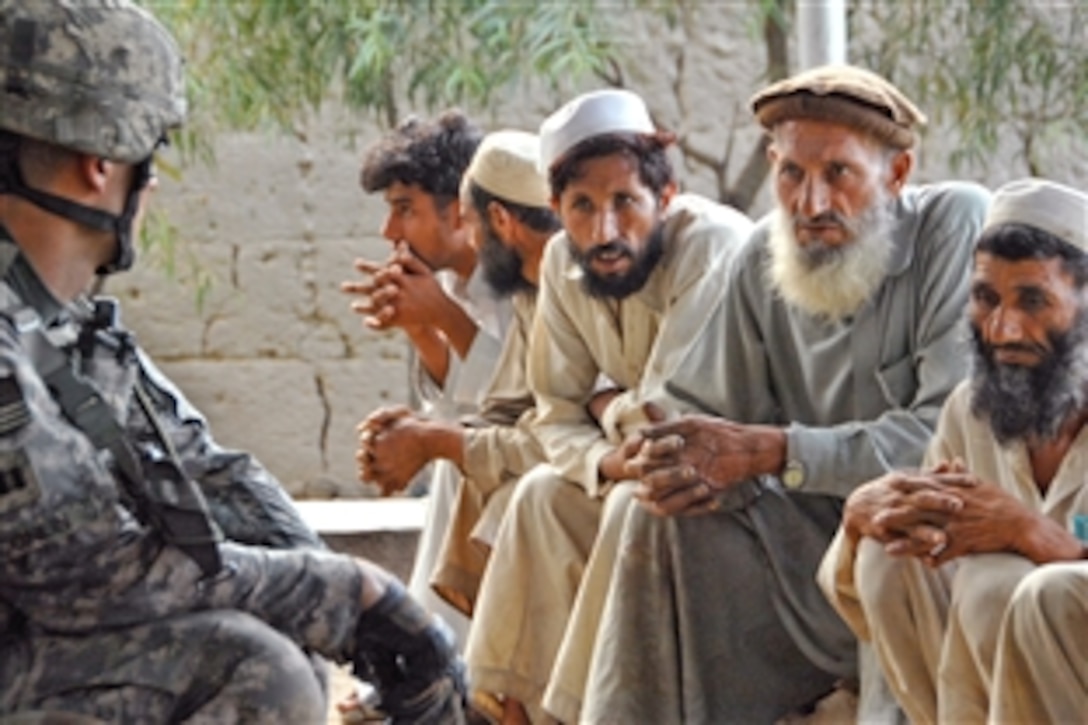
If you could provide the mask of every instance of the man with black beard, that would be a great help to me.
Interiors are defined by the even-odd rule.
[[[659,406],[672,418],[643,430],[643,441],[627,461],[627,476],[640,479],[641,507],[633,507],[626,520],[592,659],[582,722],[766,723],[807,707],[830,692],[838,681],[858,678],[857,640],[830,607],[813,580],[823,552],[838,527],[843,501],[854,488],[894,467],[919,465],[944,399],[966,374],[967,347],[962,323],[972,243],[982,222],[990,194],[975,184],[908,185],[917,127],[926,119],[913,103],[885,79],[857,67],[830,66],[807,71],[765,88],[752,99],[752,111],[770,135],[771,178],[778,207],[758,225],[722,283],[725,290],[700,339],[666,384]]]
[[[968,313],[974,346],[974,372],[947,400],[922,470],[890,473],[856,490],[847,501],[841,529],[822,566],[821,585],[857,634],[873,642],[888,681],[913,722],[1059,723],[1083,721],[1088,708],[1088,446],[1088,195],[1052,182],[1030,179],[1011,183],[997,191],[975,254]]]
[[[657,131],[641,98],[628,91],[606,90],[579,96],[545,120],[541,128],[541,170],[548,174],[553,208],[557,210],[565,232],[551,240],[543,257],[537,314],[530,339],[528,373],[537,408],[533,429],[549,461],[521,477],[499,530],[481,589],[466,651],[475,687],[489,695],[503,697],[507,719],[537,715],[557,651],[565,639],[579,649],[571,655],[588,663],[587,642],[566,628],[572,610],[586,612],[595,625],[599,607],[597,568],[606,584],[615,550],[612,534],[629,505],[631,485],[622,469],[624,436],[646,421],[641,402],[671,372],[722,293],[721,280],[734,250],[750,230],[750,222],[739,212],[691,195],[678,195],[666,151],[672,136]]]
[[[453,503],[451,521],[444,535],[432,571],[425,573],[433,589],[460,612],[470,616],[492,536],[508,498],[508,489],[519,476],[543,460],[543,453],[528,428],[533,414],[533,400],[525,376],[527,341],[535,307],[540,261],[546,241],[559,229],[559,221],[549,206],[548,184],[536,168],[540,142],[535,134],[505,129],[490,134],[482,141],[464,175],[461,187],[461,216],[482,267],[483,278],[498,295],[511,298],[515,316],[506,333],[503,348],[477,414],[453,422],[418,413],[401,406],[380,409],[360,424],[360,446],[356,455],[361,479],[377,482],[386,490],[400,490],[429,462],[440,459],[452,462],[461,475]]]

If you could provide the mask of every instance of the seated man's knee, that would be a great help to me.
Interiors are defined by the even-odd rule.
[[[517,517],[529,515],[533,517],[550,516],[564,507],[564,503],[573,495],[586,496],[585,492],[577,485],[565,479],[553,468],[547,465],[538,465],[525,474],[518,482],[512,497],[508,514]]]
[[[966,638],[979,637],[988,642],[997,631],[1009,601],[1022,579],[1034,569],[1034,564],[1024,558],[1009,554],[982,554],[960,558],[952,587],[952,599],[949,612],[950,621],[957,622]]]
[[[634,495],[638,484],[629,481],[616,484],[609,490],[604,500],[601,526],[602,530],[618,530],[623,524],[626,519],[634,500]]]
[[[890,601],[904,603],[909,601],[907,594],[907,582],[912,566],[916,563],[909,559],[894,557],[886,553],[883,544],[873,539],[866,537],[859,542],[855,565],[855,578],[859,598],[870,620],[879,612],[884,610]]]
[[[1012,595],[1007,610],[1007,627],[1011,636],[1028,645],[1044,631],[1058,629],[1069,629],[1073,631],[1083,631],[1083,627],[1088,624],[1088,577],[1074,565],[1052,564],[1036,568],[1022,579]]]

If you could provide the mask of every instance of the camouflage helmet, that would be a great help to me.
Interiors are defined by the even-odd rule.
[[[181,124],[186,116],[181,55],[172,36],[149,13],[126,0],[0,0],[0,129],[116,161],[134,163],[148,158],[169,129]]]

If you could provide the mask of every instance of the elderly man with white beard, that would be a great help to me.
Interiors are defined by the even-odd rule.
[[[669,382],[660,412],[669,419],[647,429],[626,470],[641,481],[642,503],[629,512],[593,658],[583,717],[588,722],[769,722],[819,700],[841,680],[857,678],[857,641],[823,596],[813,579],[822,554],[838,527],[844,499],[860,484],[897,467],[919,465],[944,398],[966,374],[968,353],[962,321],[971,251],[990,198],[983,188],[962,182],[908,187],[917,127],[926,119],[913,103],[885,79],[853,66],[831,66],[808,71],[770,86],[753,97],[752,110],[771,136],[770,155],[777,208],[759,224],[727,276],[726,291],[698,342]]]
[[[1088,289],[1088,195],[1052,182],[1028,178],[998,189],[976,249],[968,312],[974,349],[973,374],[948,397],[922,471],[890,473],[856,490],[847,501],[841,529],[821,566],[820,583],[858,636],[872,640],[890,686],[913,722],[1083,723],[1088,704],[1088,531],[1076,531],[1088,518]]]

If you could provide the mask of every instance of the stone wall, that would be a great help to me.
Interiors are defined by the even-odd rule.
[[[127,322],[163,368],[207,415],[221,444],[251,450],[278,475],[293,494],[306,497],[355,496],[368,493],[354,478],[355,422],[377,406],[406,401],[406,344],[399,334],[365,330],[337,286],[351,275],[354,257],[384,258],[389,248],[377,234],[384,210],[380,197],[366,198],[357,183],[361,149],[381,131],[360,117],[332,107],[295,134],[226,134],[215,140],[215,167],[191,166],[178,181],[164,179],[154,204],[179,231],[178,269],[171,277],[147,254],[136,271],[108,282],[107,291],[122,298]],[[632,21],[630,44],[644,60],[626,81],[647,98],[661,122],[682,133],[701,148],[716,155],[733,144],[738,167],[760,132],[747,118],[744,102],[762,84],[763,50],[753,42],[744,12],[734,4],[719,4],[693,25],[661,33],[659,27]],[[510,126],[532,129],[563,100],[548,93],[513,93],[494,109],[472,111],[486,129]],[[932,128],[920,153],[917,181],[949,177],[947,133]],[[1069,142],[1048,167],[1056,179],[1088,183],[1088,149],[1083,141]],[[1011,146],[996,157],[990,168],[957,173],[992,185],[1025,173]],[[713,180],[696,166],[680,167],[688,188],[712,194]],[[211,288],[199,309],[190,263],[211,276]],[[752,213],[763,213],[770,204],[766,188]]]

